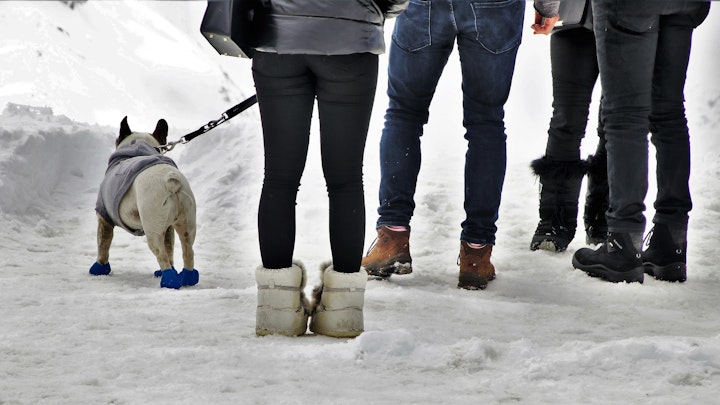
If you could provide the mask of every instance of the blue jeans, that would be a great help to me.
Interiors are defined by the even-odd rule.
[[[439,79],[456,42],[461,61],[465,139],[469,142],[465,158],[465,207],[466,218],[462,223],[461,240],[472,243],[495,244],[496,225],[506,167],[506,138],[504,124],[504,105],[508,97],[518,47],[521,41],[525,3],[523,0],[411,0],[407,10],[397,18],[389,52],[388,85],[389,106],[385,116],[385,124],[380,144],[381,177],[377,226],[392,225],[408,227],[415,208],[414,196],[421,160],[420,138],[429,115],[429,107]]]
[[[696,1],[613,0],[592,0],[598,62],[603,87],[602,114],[607,143],[609,195],[610,205],[607,213],[608,229],[613,232],[643,233],[645,227],[644,202],[648,187],[648,131],[652,132],[652,141],[657,151],[657,179],[658,189],[654,222],[667,224],[674,228],[686,229],[692,203],[688,185],[690,170],[690,155],[689,136],[684,107],[684,87],[690,52],[692,32],[707,16],[710,3]]]

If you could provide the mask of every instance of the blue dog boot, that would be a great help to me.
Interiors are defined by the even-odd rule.
[[[154,272],[154,277],[158,278],[162,277],[163,273],[163,270],[157,270],[155,271]],[[171,269],[175,270],[174,266],[171,266]]]
[[[183,286],[193,286],[197,284],[199,280],[199,273],[196,269],[190,270],[184,269],[179,273],[182,278],[182,282]]]
[[[111,270],[111,266],[110,266],[109,262],[103,265],[97,262],[95,262],[91,267],[88,272],[92,275],[106,275],[110,274]]]
[[[171,269],[162,270],[160,286],[165,288],[169,288],[178,289],[183,286],[183,277],[179,274],[177,272],[174,268],[169,268]]]

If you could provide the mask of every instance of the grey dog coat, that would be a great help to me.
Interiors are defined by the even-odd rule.
[[[95,211],[109,223],[123,228],[132,234],[139,236],[145,235],[143,230],[131,229],[121,221],[119,213],[120,201],[126,193],[139,173],[152,166],[159,164],[168,164],[178,168],[172,159],[161,154],[145,141],[132,140],[130,143],[119,148],[110,156],[107,169],[99,190]]]

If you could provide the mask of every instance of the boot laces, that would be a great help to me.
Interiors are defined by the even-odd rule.
[[[646,248],[643,250],[648,250],[646,249],[650,247],[650,241],[654,232],[654,226],[648,233],[643,240],[643,246]]]
[[[365,256],[368,256],[373,249],[376,245],[378,241],[378,238],[376,237],[369,247],[367,251]]]

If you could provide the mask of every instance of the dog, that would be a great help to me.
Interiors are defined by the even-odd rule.
[[[93,275],[110,275],[109,251],[115,226],[119,226],[137,236],[146,235],[149,250],[155,255],[160,268],[153,275],[161,278],[160,287],[175,288],[198,284],[199,274],[194,267],[194,255],[193,246],[196,234],[196,202],[188,181],[177,168],[173,160],[161,154],[157,148],[167,143],[168,123],[163,119],[159,120],[152,134],[132,132],[125,117],[121,122],[115,151],[109,158],[107,170],[99,191],[96,206],[98,222],[97,234],[98,252],[96,261],[88,271]],[[179,236],[183,255],[183,270],[178,273],[173,266],[173,257],[175,233]]]

